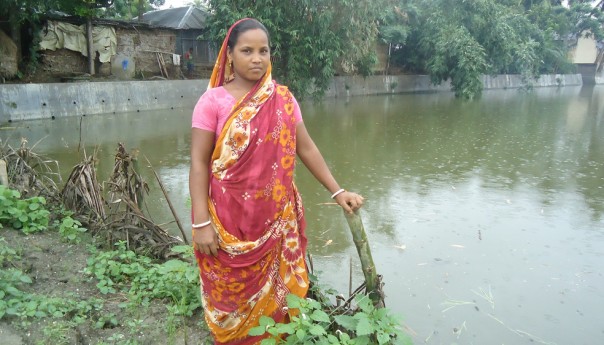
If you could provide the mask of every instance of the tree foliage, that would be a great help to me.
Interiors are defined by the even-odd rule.
[[[4,17],[16,22],[21,23],[28,21],[33,22],[37,21],[41,16],[49,13],[55,11],[70,15],[74,15],[84,17],[102,17],[131,19],[137,12],[140,0],[2,0],[3,4],[0,8],[0,18]],[[142,0],[142,4],[144,11],[148,11],[164,4],[166,0]]]
[[[222,42],[230,25],[241,18],[252,17],[261,21],[270,32],[274,75],[285,83],[300,97],[310,93],[321,95],[327,88],[329,82],[337,72],[368,74],[375,61],[375,52],[374,45],[377,32],[377,19],[384,0],[369,1],[341,0],[305,0],[285,1],[263,0],[252,1],[242,0],[209,0],[209,6],[213,14],[208,23],[209,32],[206,38],[218,44]]]
[[[70,15],[88,16],[96,14],[98,9],[107,7],[113,5],[113,0],[3,0],[3,4],[0,8],[0,17],[6,17],[15,22],[22,23],[27,21],[32,22],[38,20],[43,15],[53,11],[61,12]]]
[[[558,0],[504,0],[500,1],[476,0],[457,1],[453,0],[394,0],[383,16],[380,31],[382,39],[394,47],[392,63],[407,71],[429,74],[435,84],[449,79],[457,96],[468,98],[477,97],[482,89],[481,74],[520,74],[527,83],[542,73],[568,73],[574,68],[567,58],[568,49],[580,34],[587,32],[598,39],[602,39],[602,8],[590,6],[589,1],[570,1],[570,7],[563,7]]]
[[[300,97],[310,93],[320,95],[326,90],[332,77],[338,73],[369,75],[376,60],[374,46],[378,38],[392,46],[390,65],[409,73],[428,73],[435,84],[449,80],[457,96],[472,98],[478,96],[482,90],[481,76],[487,74],[521,74],[527,83],[542,73],[569,73],[575,69],[566,56],[581,35],[591,36],[598,40],[604,40],[604,0],[463,0],[298,0],[286,1],[264,0],[192,0],[193,5],[211,9],[206,38],[219,45],[231,24],[244,17],[254,17],[264,23],[270,32],[274,71],[274,75],[293,89]],[[54,10],[73,15],[128,19],[141,12],[149,10],[163,4],[165,0],[4,0],[0,10],[0,18],[8,19],[12,29],[25,22],[35,23],[41,14]]]
[[[155,9],[164,4],[165,4],[165,0],[113,0],[112,6],[107,7],[102,11],[98,13],[98,17],[130,20],[137,16],[141,16],[142,14]]]
[[[36,72],[39,58],[38,51],[39,37],[35,34],[41,30],[43,19],[49,15],[61,13],[68,15],[89,18],[99,17],[120,18],[130,19],[138,9],[148,10],[152,9],[151,5],[158,6],[163,4],[166,0],[1,0],[0,13],[0,22],[4,21],[8,22],[10,36],[17,47],[17,59],[21,61],[19,65],[19,78],[24,74],[32,74]],[[22,41],[21,35],[22,29],[25,25],[32,35],[26,43],[28,47],[28,52],[24,54],[20,48],[26,46]],[[135,12],[129,11],[132,7]]]

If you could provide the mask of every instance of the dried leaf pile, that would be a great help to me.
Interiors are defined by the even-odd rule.
[[[46,158],[35,153],[33,150],[38,143],[31,148],[27,147],[28,141],[23,138],[19,148],[15,149],[5,143],[0,148],[0,158],[6,162],[7,170],[11,187],[19,191],[23,197],[40,196],[51,198],[56,196],[58,190],[57,183],[61,184],[61,177],[58,171],[59,166],[57,161]]]
[[[123,144],[118,144],[113,171],[108,181],[101,184],[97,181],[95,153],[84,157],[83,161],[75,166],[60,192],[57,186],[62,184],[58,162],[44,157],[33,152],[33,148],[28,148],[26,139],[22,139],[19,149],[14,149],[5,143],[0,148],[0,158],[6,162],[10,187],[20,191],[24,197],[43,196],[51,200],[62,201],[63,205],[74,212],[76,217],[94,233],[111,244],[121,240],[126,242],[129,249],[166,259],[172,246],[183,243],[181,238],[172,236],[163,228],[150,219],[145,213],[144,199],[149,192],[149,185],[141,178],[136,150],[128,154]]]

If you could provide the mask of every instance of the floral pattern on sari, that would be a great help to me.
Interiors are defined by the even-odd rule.
[[[286,297],[289,292],[304,297],[308,289],[308,277],[304,257],[306,250],[305,224],[301,199],[293,180],[296,150],[296,120],[293,114],[293,97],[287,88],[272,82],[269,72],[254,91],[234,106],[231,114],[217,140],[211,163],[209,210],[211,219],[219,238],[218,256],[214,257],[195,251],[200,272],[202,301],[205,309],[205,318],[217,344],[256,344],[262,339],[248,336],[249,329],[258,325],[258,321],[263,314],[283,322],[287,314]]]

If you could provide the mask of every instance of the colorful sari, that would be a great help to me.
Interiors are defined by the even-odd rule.
[[[258,344],[261,337],[248,337],[250,328],[257,326],[261,316],[265,315],[284,322],[288,314],[286,296],[291,293],[304,297],[308,289],[308,277],[304,258],[307,240],[304,234],[305,224],[301,199],[293,181],[296,153],[296,121],[294,115],[293,97],[287,88],[272,81],[270,65],[265,75],[248,94],[236,103],[216,143],[211,160],[210,193],[208,205],[212,222],[218,233],[220,251],[217,257],[202,254],[197,248],[195,252],[200,271],[202,300],[205,312],[205,318],[217,344]],[[230,29],[221,48],[208,88],[221,86],[231,72],[226,65],[226,43],[230,34]]]

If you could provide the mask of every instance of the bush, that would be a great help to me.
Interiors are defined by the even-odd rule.
[[[42,231],[46,229],[48,225],[50,212],[44,208],[46,201],[43,197],[34,197],[21,200],[21,196],[19,192],[0,185],[0,224],[11,226],[12,228],[20,230],[26,234]]]
[[[345,344],[349,345],[374,344],[411,344],[410,339],[404,335],[400,327],[400,322],[390,314],[388,309],[374,307],[372,302],[367,295],[358,295],[355,300],[358,308],[354,313],[336,315],[335,311],[328,314],[324,311],[325,307],[317,301],[309,298],[304,299],[294,295],[288,295],[287,299],[291,322],[286,324],[276,322],[269,317],[263,316],[259,319],[260,325],[251,329],[249,335],[258,336],[268,333],[270,337],[261,341],[261,345],[286,344]]]
[[[148,306],[150,299],[168,299],[175,304],[170,309],[177,315],[191,316],[193,311],[201,306],[199,294],[199,277],[197,268],[193,263],[175,259],[160,263],[153,262],[151,258],[137,254],[133,251],[127,249],[124,241],[118,242],[115,250],[102,252],[92,249],[93,254],[88,260],[88,266],[84,271],[98,280],[97,286],[102,294],[124,292],[128,294],[130,304]],[[193,257],[192,246],[178,246],[171,249],[188,257]]]

